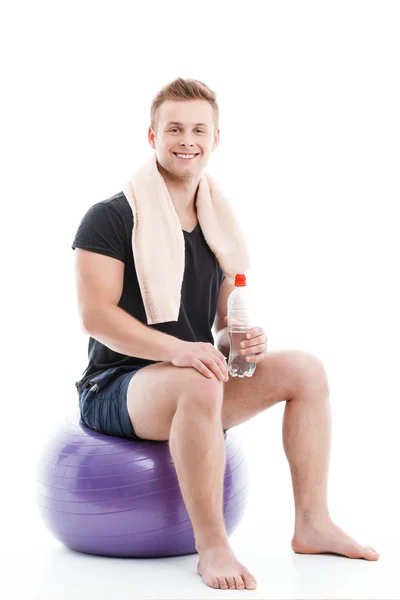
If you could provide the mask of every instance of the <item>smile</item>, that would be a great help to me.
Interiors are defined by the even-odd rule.
[[[173,153],[175,156],[181,160],[190,160],[198,156],[198,154],[174,153]]]

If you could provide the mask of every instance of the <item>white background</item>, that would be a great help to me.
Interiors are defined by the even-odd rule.
[[[281,442],[282,404],[238,428],[248,455],[252,487],[250,508],[233,541],[239,556],[259,579],[259,588],[251,597],[276,598],[399,598],[400,586],[396,577],[399,527],[399,334],[398,233],[400,133],[399,2],[201,2],[5,2],[1,9],[2,92],[1,96],[2,308],[2,556],[13,584],[13,596],[37,599],[131,597],[134,585],[144,597],[210,597],[223,594],[205,587],[195,573],[196,557],[186,557],[184,573],[178,559],[169,559],[163,576],[150,563],[146,566],[97,567],[85,556],[66,551],[45,529],[34,506],[34,469],[46,437],[78,402],[74,385],[87,365],[87,336],[81,331],[76,302],[72,242],[82,216],[91,205],[120,191],[129,175],[153,153],[147,141],[151,101],[160,88],[177,77],[200,79],[216,91],[220,110],[221,143],[205,169],[217,178],[242,222],[253,258],[248,283],[256,302],[259,324],[266,329],[270,350],[296,348],[313,352],[323,361],[330,381],[333,425],[329,496],[332,518],[358,540],[372,545],[383,554],[379,563],[293,555],[290,546],[294,520],[290,475]],[[224,592],[225,597],[239,597],[243,592]],[[72,575],[80,571],[79,586]]]

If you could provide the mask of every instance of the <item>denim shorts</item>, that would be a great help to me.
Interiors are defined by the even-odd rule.
[[[79,393],[79,400],[80,416],[82,420],[88,427],[97,432],[112,436],[140,439],[136,434],[130,420],[127,405],[127,392],[130,380],[143,366],[136,367],[128,366],[121,366],[108,369],[94,376]]]

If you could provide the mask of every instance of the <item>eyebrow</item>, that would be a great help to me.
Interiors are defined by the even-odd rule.
[[[178,125],[182,126],[183,124],[184,123],[174,121],[170,121],[168,122],[167,122],[166,126],[173,125]],[[203,126],[208,127],[208,125],[204,123],[197,123],[193,126]]]

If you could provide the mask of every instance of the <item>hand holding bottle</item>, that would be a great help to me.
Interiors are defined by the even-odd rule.
[[[262,327],[253,327],[253,312],[251,308],[251,300],[246,285],[246,276],[243,274],[236,274],[235,281],[235,288],[228,298],[228,316],[224,319],[227,323],[230,343],[230,349],[228,365],[228,371],[231,376],[236,377],[250,377],[254,374],[256,367],[256,363],[264,358],[266,349],[266,337]]]
[[[250,362],[254,362],[257,363],[264,359],[267,351],[267,343],[268,339],[266,335],[265,330],[259,326],[253,328],[246,334],[245,339],[241,343],[241,354],[248,356]],[[227,326],[228,326],[228,316],[225,316],[224,319]]]

